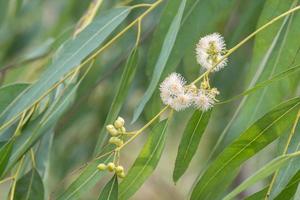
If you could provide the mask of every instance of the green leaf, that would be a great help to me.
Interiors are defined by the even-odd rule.
[[[166,65],[176,40],[178,31],[179,31],[180,27],[186,2],[186,0],[182,0],[179,8],[176,15],[173,20],[169,28],[163,43],[161,51],[156,63],[155,66],[151,81],[148,88],[145,93],[137,108],[135,109],[133,118],[132,122],[135,122],[138,118],[142,112],[145,106],[152,96],[155,91],[160,80],[160,78]]]
[[[291,75],[292,75],[300,70],[300,64],[299,66],[293,67],[285,71],[273,76],[273,77],[267,80],[257,84],[253,87],[233,97],[228,100],[223,101],[218,104],[223,104],[228,103],[239,98],[250,94],[271,84],[278,81],[288,77]]]
[[[178,150],[173,174],[173,178],[174,182],[177,182],[178,180],[184,173],[187,169],[193,157],[197,150],[202,136],[206,128],[210,118],[211,112],[211,110],[206,112],[202,112],[198,110],[196,110],[190,119],[188,123],[182,136],[180,144]]]
[[[100,172],[97,168],[97,166],[101,163],[107,163],[111,161],[113,157],[112,153],[111,155],[104,156],[100,158],[93,161],[86,166],[80,175],[68,186],[66,190],[61,193],[56,199],[59,200],[72,200],[79,199],[82,194],[88,192],[92,187],[96,185],[99,180],[104,176],[105,172]]]
[[[42,180],[40,176],[36,170],[35,169],[31,169],[30,171],[17,181],[16,185],[16,189],[14,195],[14,200],[40,200],[44,199],[44,188]]]
[[[17,83],[15,84],[7,85],[0,88],[0,113],[2,113],[9,104],[22,92],[30,85],[26,83]]]
[[[6,124],[31,106],[51,89],[56,83],[73,70],[90,54],[99,47],[127,16],[130,10],[128,7],[122,8],[114,9],[103,14],[92,23],[74,39],[71,39],[64,43],[57,52],[52,63],[43,74],[38,81],[31,86],[24,94],[18,96],[18,98],[11,104],[7,108],[0,116],[0,124]]]
[[[244,162],[253,156],[281,135],[282,135],[285,130],[291,126],[292,122],[295,117],[300,106],[300,98],[295,98],[281,104],[273,109],[253,124],[247,129],[217,157],[216,160],[211,163],[195,186],[192,193],[191,199],[203,199],[201,200],[210,199],[219,199],[215,197],[220,195],[220,190],[225,189],[229,186],[223,182],[228,181],[228,176],[232,175],[233,171],[237,170]],[[219,188],[219,192],[215,193],[215,188]]]
[[[114,175],[111,180],[107,183],[101,192],[100,196],[99,196],[98,200],[118,200],[118,179],[117,175]]]
[[[15,139],[12,139],[10,140],[3,145],[0,150],[0,177],[1,177],[6,167],[10,157],[13,146],[15,141],[13,140]]]
[[[119,192],[119,199],[129,199],[142,185],[153,172],[157,165],[159,161],[165,146],[166,137],[168,122],[167,120],[163,120],[156,125],[151,132],[151,134],[148,139],[135,162],[128,172],[128,173],[121,183],[119,187],[120,191]]]
[[[294,195],[297,189],[300,179],[300,171],[298,171],[298,173],[291,179],[287,185],[275,199],[276,200],[282,200],[291,199]],[[253,194],[245,199],[246,200],[259,200],[264,199],[268,190],[268,187],[265,187],[265,188]]]
[[[241,192],[249,187],[253,185],[259,181],[267,177],[272,174],[278,169],[284,166],[285,165],[292,159],[299,156],[299,152],[297,152],[295,153],[281,156],[277,158],[268,163],[259,170],[252,175],[244,181],[232,191],[223,198],[223,200],[228,200],[232,199]]]
[[[100,150],[107,140],[108,135],[106,131],[106,125],[110,124],[114,123],[113,122],[118,116],[126,97],[127,96],[134,77],[136,73],[136,70],[138,66],[138,60],[139,54],[137,49],[133,49],[127,61],[120,80],[116,95],[115,96],[112,102],[109,112],[107,116],[103,127],[102,127],[94,153],[97,154]]]
[[[300,160],[299,158],[295,158],[289,162],[287,166],[279,170],[279,171],[274,182],[270,195],[270,199],[274,199],[286,186],[290,180],[300,169]],[[300,134],[298,134],[300,130],[300,124],[298,123],[297,127],[296,125],[295,133],[292,138],[289,145],[288,150],[289,153],[295,152],[300,150]],[[284,142],[286,143],[286,139]]]

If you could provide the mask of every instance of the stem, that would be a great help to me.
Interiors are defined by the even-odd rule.
[[[299,110],[294,123],[290,133],[286,144],[283,152],[283,155],[286,155],[287,154],[288,148],[290,144],[291,140],[295,133],[296,127],[300,117],[300,110]],[[272,178],[271,182],[268,189],[266,196],[265,195],[265,200],[268,200],[270,195],[275,182],[277,175],[278,177],[279,170],[276,170],[276,171],[273,177]],[[297,153],[299,152],[296,152],[293,154]]]
[[[121,146],[115,149],[118,151],[119,151],[128,144],[130,143],[136,138],[146,129],[158,118],[160,117],[160,115],[164,113],[169,107],[170,106],[166,106],[145,125],[135,133],[135,135],[133,136]]]
[[[10,195],[10,200],[13,200],[14,199],[14,195],[16,186],[17,179],[19,175],[21,168],[22,167],[25,156],[23,156],[18,167],[16,172],[14,176],[13,177],[13,183]]]

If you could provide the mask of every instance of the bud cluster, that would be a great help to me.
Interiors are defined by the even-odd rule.
[[[119,137],[126,133],[126,129],[124,125],[125,125],[125,121],[122,117],[118,117],[113,124],[110,124],[106,126],[106,128],[109,133],[112,137],[109,139],[109,143],[112,144],[113,144],[119,147],[123,145],[123,140]]]
[[[108,170],[108,171],[116,173],[119,178],[124,178],[125,176],[125,172],[123,166],[119,165],[117,166],[112,162],[108,163],[107,165],[103,163],[100,164],[96,167],[101,171],[103,171]]]

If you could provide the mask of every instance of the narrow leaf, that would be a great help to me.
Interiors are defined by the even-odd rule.
[[[129,199],[143,184],[151,174],[152,174],[158,163],[162,154],[165,144],[167,128],[168,125],[167,120],[163,120],[156,125],[151,132],[151,134],[148,139],[146,143],[140,153],[138,157],[135,161],[133,165],[128,172],[128,173],[124,179],[120,184],[119,199]]]
[[[105,173],[106,172],[101,172],[97,169],[97,165],[101,163],[107,163],[111,161],[113,157],[111,153],[110,155],[106,156],[104,156],[98,159],[93,161],[86,166],[80,175],[68,186],[66,190],[61,193],[56,199],[59,200],[72,200],[79,199],[82,194],[87,192],[94,186],[95,186],[98,181],[102,178]]]
[[[186,0],[182,0],[182,1],[176,15],[173,20],[169,28],[162,47],[160,54],[156,63],[155,66],[151,81],[148,88],[145,93],[137,108],[135,109],[133,118],[132,122],[135,122],[138,118],[142,112],[145,106],[152,96],[160,80],[160,78],[166,65],[176,40],[178,31],[179,31],[186,2]]]
[[[203,134],[209,121],[210,116],[211,114],[211,110],[207,112],[202,112],[198,110],[197,110],[189,120],[182,137],[180,143],[177,154],[174,171],[173,174],[173,178],[174,182],[177,182],[178,180],[184,173],[187,169],[193,157],[196,152]]]
[[[106,184],[101,193],[98,199],[99,200],[118,200],[118,178],[115,174],[110,181]]]
[[[259,170],[244,181],[237,187],[223,198],[223,200],[228,200],[232,199],[241,192],[249,187],[253,185],[259,181],[262,180],[272,174],[278,169],[282,167],[288,163],[291,159],[296,157],[300,155],[299,154],[297,151],[297,153],[280,156],[281,157],[276,158],[267,164]]]
[[[294,67],[287,70],[276,75],[275,75],[271,78],[267,80],[257,84],[253,87],[233,97],[228,100],[223,101],[218,104],[223,104],[228,103],[239,98],[250,94],[256,91],[257,90],[261,89],[267,86],[268,86],[273,83],[281,80],[299,71],[300,69],[300,65],[295,67]]]
[[[34,169],[32,169],[20,179],[17,181],[16,185],[16,189],[14,195],[14,200],[40,200],[44,199],[44,188],[42,180],[40,176],[36,170]]]
[[[29,86],[29,84],[23,83],[17,83],[15,84],[7,85],[0,88],[0,113],[2,113],[9,104],[23,91]]]
[[[14,139],[12,139],[10,140],[3,145],[0,150],[0,177],[1,177],[6,167],[10,157],[11,153],[14,143]]]
[[[292,122],[295,117],[300,106],[300,98],[295,98],[281,104],[273,109],[261,118],[258,120],[245,131],[217,157],[215,161],[211,163],[195,186],[192,193],[191,199],[217,199],[216,195],[220,195],[220,190],[224,190],[229,186],[223,183],[228,180],[228,176],[240,167],[240,165],[253,156],[281,135],[282,135],[285,130],[290,127]],[[218,194],[215,192],[215,188],[219,188]]]
[[[136,73],[136,70],[138,66],[138,58],[139,54],[137,49],[134,49],[129,57],[127,61],[118,86],[117,92],[113,100],[108,114],[105,121],[104,125],[101,130],[96,147],[95,148],[95,154],[99,153],[101,149],[101,147],[105,144],[107,137],[106,128],[105,128],[109,123],[113,123],[113,122],[117,117],[124,103],[125,99],[128,94],[131,85],[134,77]]]

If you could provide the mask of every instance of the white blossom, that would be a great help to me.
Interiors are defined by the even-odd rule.
[[[180,74],[176,73],[172,73],[161,83],[160,88],[160,96],[162,100],[165,105],[168,105],[175,110],[178,111],[182,110],[188,107],[192,104],[192,96],[188,93],[186,91],[185,86],[186,82],[182,76]]]
[[[214,33],[209,35],[208,35],[200,39],[196,47],[196,54],[197,62],[202,66],[207,69],[212,69],[210,68],[214,67],[212,71],[218,71],[227,65],[228,59],[226,58],[222,60],[224,52],[226,51],[226,46],[224,40],[224,38],[218,33]]]
[[[213,107],[215,102],[214,99],[207,94],[206,91],[202,90],[199,90],[198,94],[194,97],[194,105],[199,109],[203,111],[206,111],[212,108]]]

